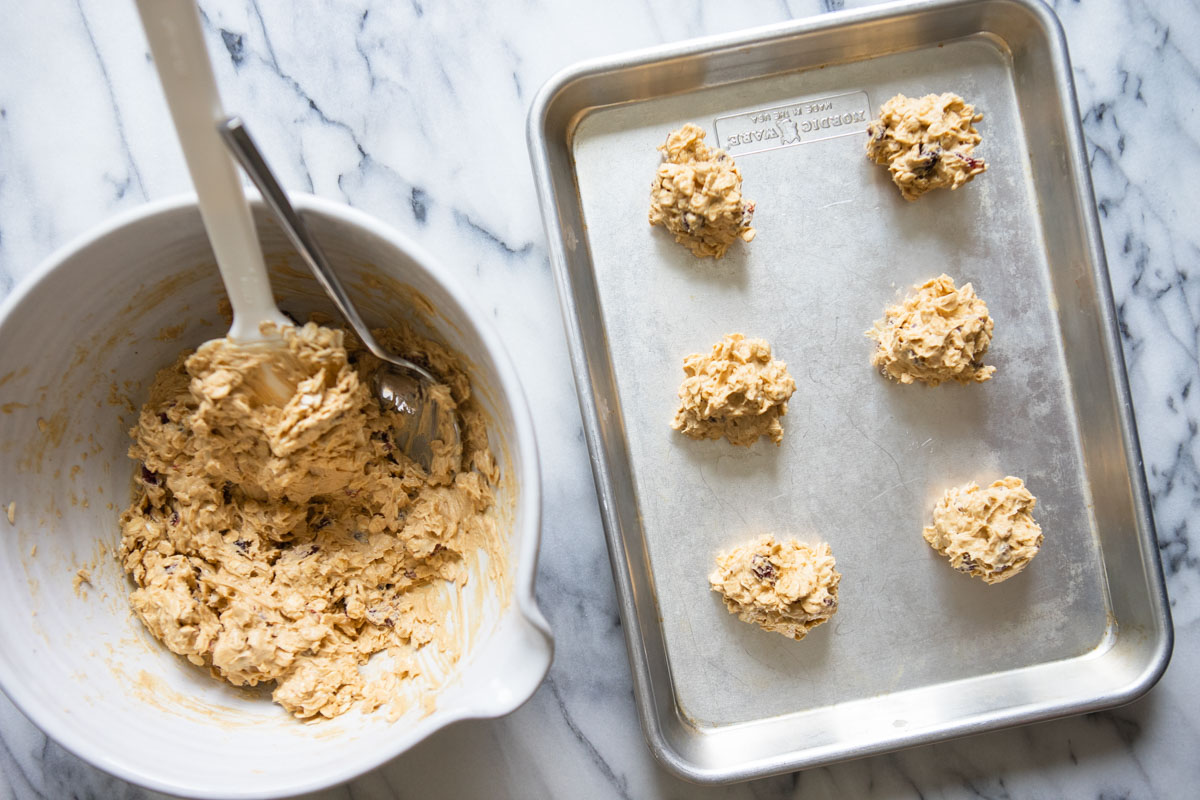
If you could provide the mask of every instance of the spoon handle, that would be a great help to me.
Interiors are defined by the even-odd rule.
[[[309,231],[304,221],[291,204],[254,142],[241,119],[235,116],[227,118],[217,125],[218,133],[259,191],[293,245],[312,270],[315,276],[368,349],[383,361],[394,362],[398,359],[378,344],[352,302],[321,248]]]
[[[201,214],[235,315],[229,335],[235,340],[252,341],[263,339],[257,328],[262,321],[287,322],[275,305],[251,214],[234,164],[212,126],[224,116],[194,0],[137,0],[137,5],[176,130],[198,198]]]

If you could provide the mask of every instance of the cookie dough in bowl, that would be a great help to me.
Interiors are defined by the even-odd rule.
[[[717,559],[717,567],[709,577],[712,589],[721,595],[728,610],[743,621],[800,641],[815,627],[829,620],[837,610],[840,576],[828,543],[812,546],[792,540],[777,541],[772,535],[764,535],[757,539],[720,554]]]
[[[474,404],[487,432],[465,437],[463,467],[427,480],[386,459],[387,443],[355,398],[356,342],[313,339],[315,370],[292,410],[316,412],[261,418],[271,455],[229,441],[239,459],[221,457],[191,485],[153,456],[183,444],[181,396],[194,403],[190,373],[156,395],[165,409],[147,419],[148,475],[125,455],[158,372],[175,364],[181,353],[227,333],[217,302],[224,294],[194,197],[158,202],[117,220],[53,257],[5,301],[0,319],[0,377],[18,409],[0,416],[0,436],[14,448],[0,466],[7,501],[16,503],[15,523],[0,541],[0,684],[28,718],[65,748],[123,779],[174,795],[213,798],[291,796],[339,784],[404,752],[454,720],[506,715],[531,695],[548,669],[553,645],[533,593],[540,520],[540,476],[531,420],[515,371],[488,320],[454,281],[455,264],[435,264],[417,246],[371,217],[331,202],[297,195],[294,201],[372,328],[413,332],[400,349],[429,364],[418,338],[453,352],[469,382],[469,395],[458,394],[454,369],[445,376],[463,409]],[[299,321],[334,309],[262,207],[254,211],[280,306]],[[147,502],[124,554],[146,570],[146,586],[164,589],[143,607],[169,639],[204,663],[197,665],[156,639],[129,603],[138,586],[123,566],[121,512],[130,506],[133,480],[146,490]],[[296,710],[317,712],[307,723],[271,699],[278,680],[238,686],[209,672],[218,663],[232,676],[282,670],[290,652],[310,665],[289,686]],[[371,639],[386,647],[356,666],[363,684],[332,678],[346,663],[335,644],[364,653]],[[296,626],[276,636],[263,623],[275,613]],[[360,458],[341,498],[324,481],[343,483],[350,461]],[[328,443],[336,456],[309,460],[299,455]],[[370,580],[393,564],[402,569],[397,581]],[[181,530],[186,512],[214,523]],[[220,380],[198,393],[221,402]],[[184,495],[197,501],[172,522]],[[85,592],[71,584],[86,569]],[[329,629],[315,650],[303,645]],[[215,361],[196,374],[221,372]],[[192,592],[188,570],[205,592]]]
[[[706,134],[699,126],[689,123],[669,134],[664,145],[659,147],[664,157],[652,185],[649,221],[652,226],[661,225],[673,234],[677,242],[687,247],[698,257],[722,258],[731,244],[740,239],[749,243],[756,235],[751,223],[755,205],[742,197],[742,176],[733,159],[720,149],[710,150],[704,141]]]
[[[678,391],[680,405],[672,422],[672,428],[694,439],[726,439],[733,445],[750,446],[761,437],[769,438],[778,445],[782,442],[783,428],[779,418],[787,414],[787,403],[795,389],[795,382],[787,371],[786,362],[772,358],[771,346],[763,339],[746,339],[741,333],[731,333],[713,346],[709,354],[691,354],[684,361],[685,379]]]
[[[428,475],[393,443],[404,440],[405,419],[393,410],[382,411],[370,381],[379,362],[350,334],[312,323],[282,330],[285,353],[240,347],[226,339],[211,340],[158,373],[134,430],[130,455],[138,461],[136,498],[122,516],[121,561],[137,587],[130,596],[133,611],[164,646],[238,687],[273,683],[272,699],[298,717],[337,717],[358,703],[366,712],[385,705],[398,717],[411,699],[396,686],[418,678],[412,665],[424,647],[436,647],[457,660],[457,638],[443,636],[438,581],[464,587],[478,553],[486,555],[503,579],[506,558],[493,506],[500,471],[488,444],[486,421],[474,402],[465,366],[453,352],[406,329],[375,331],[385,348],[417,357],[446,384],[444,405],[462,419],[462,444],[455,450],[443,443]],[[266,366],[295,391],[285,404],[259,393],[255,377]],[[392,652],[395,665],[369,681],[359,671],[375,653]]]
[[[972,153],[982,139],[973,125],[984,117],[955,93],[944,93],[915,98],[897,95],[881,106],[878,119],[868,124],[867,156],[875,163],[888,168],[889,174],[905,200],[912,201],[929,191],[942,188],[955,190],[986,170],[986,162]]]
[[[923,533],[924,539],[958,571],[981,579],[988,584],[1000,583],[1016,575],[1026,567],[1038,552],[1043,540],[1042,531],[1031,515],[1037,501],[1020,478],[1008,476],[982,489],[974,482],[947,490],[934,509],[932,525],[925,527]]]
[[[944,274],[920,285],[901,303],[887,308],[883,317],[865,334],[878,344],[871,357],[871,364],[885,376],[902,384],[921,382],[933,387],[950,380],[966,384],[990,380],[996,368],[982,363],[990,345],[994,324],[985,302],[976,295],[971,283],[956,289],[953,279]]]

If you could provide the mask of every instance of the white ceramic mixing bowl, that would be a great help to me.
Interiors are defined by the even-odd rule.
[[[290,717],[263,692],[234,689],[172,654],[147,634],[128,606],[129,584],[114,554],[119,541],[118,514],[129,502],[133,464],[126,456],[129,429],[156,371],[172,362],[182,349],[224,334],[227,324],[217,309],[223,292],[193,197],[159,202],[114,220],[52,256],[0,305],[0,512],[12,505],[12,524],[0,513],[0,684],[11,699],[46,733],[81,757],[126,780],[184,796],[232,798],[265,797],[313,790],[346,780],[395,756],[451,721],[506,715],[528,698],[543,679],[552,657],[552,640],[533,593],[540,525],[540,479],[532,423],[516,374],[494,331],[465,295],[412,242],[360,212],[308,196],[294,198],[370,325],[408,319],[467,357],[505,477],[497,499],[510,541],[508,569],[500,581],[475,580],[483,602],[462,612],[480,623],[463,659],[449,673],[431,714],[417,708],[390,724],[383,709],[307,725]],[[333,309],[259,206],[255,215],[281,307],[297,317],[315,309]]]

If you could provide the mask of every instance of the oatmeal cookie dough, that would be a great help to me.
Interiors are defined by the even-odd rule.
[[[663,225],[674,235],[677,242],[686,246],[698,257],[722,257],[730,245],[739,238],[747,242],[754,238],[755,231],[751,224],[754,204],[744,200],[741,193],[742,176],[732,158],[719,148],[712,152],[704,142],[706,131],[690,123],[669,134],[665,144],[659,147],[664,156],[652,186],[649,220],[651,225]]]
[[[787,413],[787,403],[796,388],[784,361],[773,360],[770,346],[764,339],[746,339],[741,333],[731,333],[713,346],[710,355],[694,354],[685,357],[683,368],[686,376],[678,391],[680,403],[671,427],[694,439],[726,439],[734,445],[750,446],[762,436],[768,437],[778,445],[784,436],[780,418]]]
[[[976,295],[970,282],[956,289],[953,279],[944,274],[915,287],[916,291],[900,304],[886,308],[884,316],[865,334],[878,343],[870,362],[887,377],[906,385],[920,380],[932,387],[951,380],[964,384],[990,380],[996,368],[981,363],[990,346],[994,324],[985,302]]]
[[[273,699],[297,717],[337,716],[359,701],[366,712],[401,695],[396,687],[418,677],[414,650],[430,645],[453,661],[459,638],[442,632],[448,581],[461,593],[480,547],[502,568],[505,561],[493,509],[493,489],[499,474],[463,365],[450,351],[407,330],[375,331],[384,346],[423,362],[446,381],[445,395],[457,408],[463,432],[460,448],[440,447],[429,475],[394,445],[402,418],[381,410],[368,379],[379,362],[350,334],[309,323],[299,329],[283,328],[287,354],[215,340],[158,373],[133,431],[130,456],[138,462],[134,503],[122,514],[120,559],[135,585],[130,605],[149,631],[172,651],[239,687],[274,682]],[[265,395],[256,377],[265,364],[295,389],[284,403]],[[380,650],[393,655],[392,670],[368,683],[357,669]]]
[[[982,489],[974,482],[949,489],[934,509],[933,524],[924,528],[923,537],[938,553],[948,558],[952,567],[959,571],[981,579],[989,584],[1002,582],[1022,571],[1037,553],[1043,540],[1042,531],[1031,515],[1037,500],[1018,478],[1009,476]]]
[[[824,543],[813,547],[791,540],[780,542],[769,534],[718,556],[716,569],[709,577],[711,588],[721,594],[728,610],[744,621],[801,641],[811,629],[829,620],[837,610],[839,575],[829,545]]]
[[[928,191],[941,188],[956,189],[987,169],[985,162],[972,154],[981,138],[973,125],[984,117],[955,93],[945,93],[915,98],[897,95],[880,107],[879,118],[868,124],[867,156],[874,163],[888,167],[892,179],[906,200],[912,201]]]

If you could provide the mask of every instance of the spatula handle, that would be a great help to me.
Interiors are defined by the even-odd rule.
[[[282,324],[287,322],[275,305],[255,228],[236,168],[217,133],[215,124],[224,117],[194,0],[136,0],[138,8],[181,146],[198,196],[201,213],[235,315],[229,337],[239,341],[260,340],[259,325],[264,319]]]

